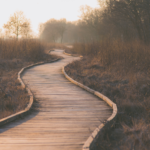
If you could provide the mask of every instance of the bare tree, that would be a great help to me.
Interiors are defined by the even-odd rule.
[[[31,35],[32,33],[30,21],[26,19],[24,23],[22,24],[21,29],[22,27],[20,34],[21,32],[22,37],[29,38],[33,35]]]
[[[15,34],[18,40],[18,36],[21,35],[26,35],[27,38],[27,36],[31,30],[30,25],[30,24],[29,20],[26,19],[22,11],[18,11],[14,13],[13,16],[10,17],[8,22],[6,24],[5,23],[3,27],[7,30],[7,32],[11,34]]]
[[[98,40],[107,34],[108,34],[108,28],[106,28],[107,24],[104,23],[103,18],[103,9],[97,8],[92,8],[89,6],[83,6],[85,7],[81,7],[81,14],[80,18],[81,18],[79,25],[80,26],[83,28],[81,29],[86,31],[85,34],[88,33],[89,38],[93,41],[94,40]]]
[[[136,37],[137,34],[139,38],[139,39],[144,42],[147,43],[150,41],[150,1],[148,0],[106,0],[107,8],[106,6],[105,16],[107,16],[112,23],[113,23],[121,29],[121,28],[126,32],[135,31],[136,30],[134,37]],[[101,2],[101,0],[98,1]],[[130,32],[132,33],[134,32]]]

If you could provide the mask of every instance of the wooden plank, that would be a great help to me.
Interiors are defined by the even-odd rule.
[[[33,111],[30,115],[25,118],[19,119],[5,126],[0,128],[0,149],[3,150],[44,150],[81,150],[84,143],[96,127],[110,116],[112,112],[109,106],[104,102],[100,100],[95,96],[80,88],[72,84],[68,81],[64,77],[61,72],[61,68],[65,65],[74,60],[79,59],[73,57],[64,55],[62,50],[57,50],[52,53],[65,57],[62,60],[55,63],[50,63],[30,68],[29,70],[24,73],[23,80],[33,92],[38,100],[38,104],[34,105],[38,107],[36,112]]]

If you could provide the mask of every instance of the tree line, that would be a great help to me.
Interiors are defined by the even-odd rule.
[[[101,7],[97,8],[92,8],[89,6],[83,6],[81,9],[81,15],[79,20],[74,22],[68,22],[64,19],[59,20],[51,19],[45,23],[40,25],[40,38],[46,40],[50,42],[88,42],[97,41],[104,38],[119,38],[124,41],[128,41],[137,39],[145,43],[149,43],[150,39],[150,1],[148,0],[98,0],[99,6]]]

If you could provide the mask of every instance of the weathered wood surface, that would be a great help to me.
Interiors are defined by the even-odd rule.
[[[25,73],[22,77],[24,81],[32,91],[37,99],[38,99],[38,103],[35,104],[35,106],[39,110],[31,112],[31,114],[21,119],[21,118],[5,126],[0,128],[0,150],[81,150],[84,143],[97,126],[111,115],[112,112],[109,106],[104,102],[100,100],[93,95],[71,83],[64,77],[61,71],[62,67],[72,61],[79,58],[63,55],[63,50],[55,50],[53,53],[60,55],[65,58],[55,63],[50,63],[34,67],[25,72]]]

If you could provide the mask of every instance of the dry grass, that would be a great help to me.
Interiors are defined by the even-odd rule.
[[[124,43],[117,41],[112,42],[108,41],[103,42],[95,44],[93,48],[92,47],[93,44],[79,44],[75,45],[74,50],[77,50],[81,54],[86,56],[80,61],[73,62],[66,67],[66,72],[76,80],[102,93],[107,96],[111,99],[117,104],[118,108],[118,113],[115,125],[109,128],[109,130],[105,131],[103,136],[100,136],[92,149],[117,150],[125,150],[129,149],[142,150],[146,150],[150,149],[150,85],[150,54],[149,47],[136,42],[132,43]]]
[[[27,95],[27,94],[24,89],[22,89],[18,80],[17,79],[17,74],[22,67],[29,64],[29,63],[21,61],[22,60],[16,59],[10,60],[0,59],[0,118],[3,118],[19,111],[24,109],[28,103],[29,102],[29,98]]]
[[[53,59],[57,58],[57,56],[49,55],[44,52],[46,48],[45,44],[37,40],[32,39],[28,40],[18,40],[14,39],[8,40],[0,39],[0,118],[3,118],[19,111],[24,109],[27,105],[29,101],[29,97],[28,96],[24,89],[21,88],[20,84],[17,79],[17,75],[21,68],[33,63],[41,61],[49,61]]]
[[[27,40],[23,39],[18,40],[16,39],[10,39],[8,40],[0,39],[0,58],[3,59],[19,59],[27,61],[34,61],[32,62],[42,61],[46,59],[47,59],[47,55],[44,52],[46,46],[40,41],[35,39],[31,39]]]

